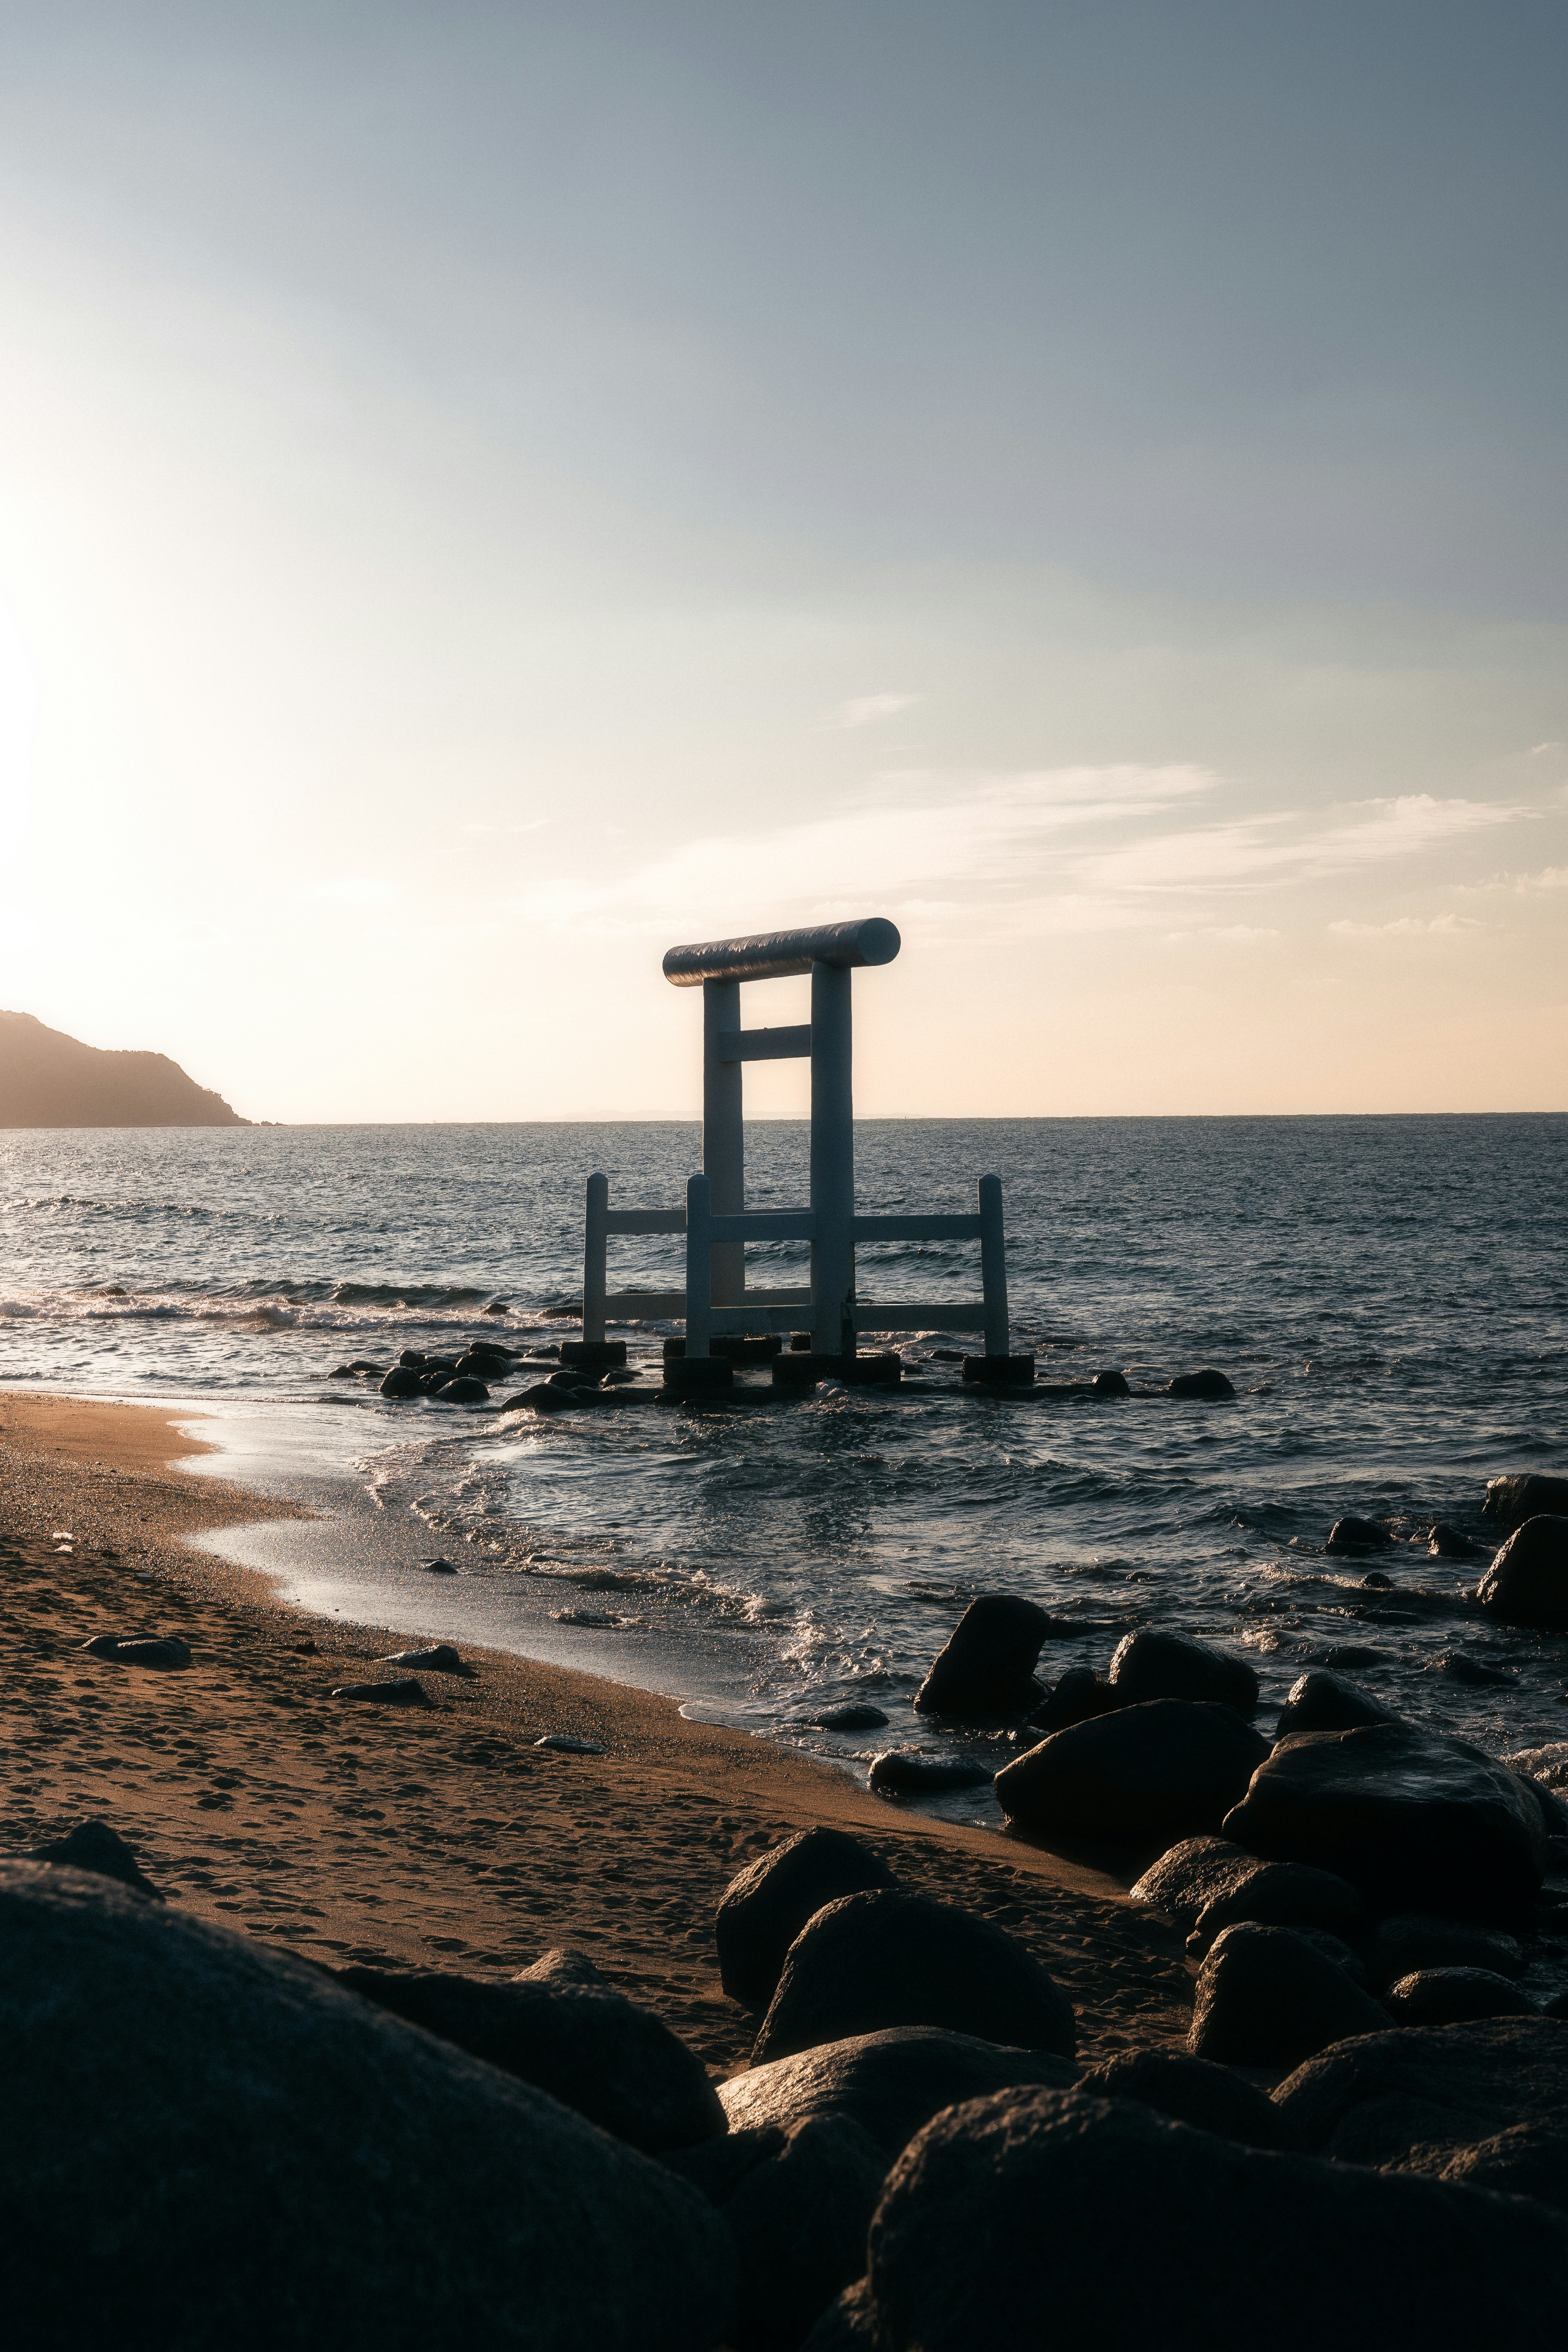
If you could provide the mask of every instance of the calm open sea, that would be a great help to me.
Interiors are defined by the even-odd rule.
[[[742,1410],[645,1407],[509,1421],[323,1380],[335,1364],[484,1332],[534,1345],[571,1335],[559,1311],[579,1287],[583,1179],[606,1170],[614,1204],[677,1204],[700,1146],[687,1124],[24,1132],[0,1134],[0,1378],[19,1386],[150,1400],[212,1412],[226,1468],[327,1506],[327,1517],[225,1539],[314,1604],[430,1633],[454,1631],[677,1692],[701,1709],[851,1759],[893,1738],[940,1739],[908,1711],[914,1683],[972,1595],[1001,1588],[1034,1596],[1075,1629],[1046,1650],[1041,1675],[1105,1661],[1123,1631],[1158,1622],[1246,1648],[1273,1697],[1331,1647],[1363,1654],[1349,1670],[1407,1711],[1502,1748],[1568,1738],[1568,1642],[1484,1625],[1462,1600],[1476,1574],[1403,1547],[1356,1564],[1321,1555],[1331,1521],[1350,1510],[1414,1531],[1441,1517],[1479,1536],[1485,1479],[1503,1470],[1568,1469],[1568,1118],[1555,1117],[864,1122],[858,1130],[862,1207],[969,1208],[980,1172],[1004,1180],[1016,1338],[1053,1380],[1118,1365],[1139,1385],[1212,1363],[1235,1381],[1234,1403],[1019,1402],[960,1393],[938,1337],[902,1342],[934,1386],[890,1400],[863,1389]],[[873,1298],[977,1297],[973,1245],[930,1244],[865,1250],[859,1285]],[[747,1129],[752,1203],[805,1201],[805,1128],[772,1122]],[[790,1733],[792,1710],[853,1693],[875,1696],[893,1727],[874,1739]],[[680,1278],[673,1244],[616,1243],[611,1282]],[[1517,1689],[1475,1688],[1429,1670],[1457,1648],[1516,1678]],[[803,1247],[755,1250],[756,1280],[805,1280]],[[626,1333],[650,1389],[663,1326]],[[418,1562],[439,1551],[463,1572],[437,1581]],[[1361,1585],[1369,1566],[1393,1580],[1384,1595]],[[984,1795],[948,1807],[981,1818]]]

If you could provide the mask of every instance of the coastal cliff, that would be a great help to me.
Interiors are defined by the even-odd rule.
[[[50,1029],[27,1013],[0,1011],[0,1129],[171,1126],[249,1126],[218,1094],[197,1085],[170,1057],[154,1052],[98,1049]]]

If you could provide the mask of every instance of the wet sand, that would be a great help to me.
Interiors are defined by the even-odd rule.
[[[987,1832],[930,1821],[868,1797],[846,1777],[742,1733],[683,1719],[674,1700],[561,1667],[463,1645],[471,1677],[422,1673],[428,1709],[333,1701],[332,1685],[395,1673],[375,1663],[408,1638],[287,1608],[264,1579],[205,1554],[190,1541],[216,1528],[287,1515],[288,1506],[174,1466],[199,1449],[153,1408],[9,1395],[0,1399],[0,1577],[4,1583],[0,1852],[15,1854],[95,1817],[116,1828],[171,1901],[323,1961],[507,1975],[563,1943],[587,1952],[615,1983],[657,2010],[721,2074],[744,2064],[757,2020],[721,1993],[712,1941],[712,1914],[733,1872],[793,1831],[820,1822],[849,1829],[882,1853],[910,1888],[994,1918],[1028,1944],[1074,2000],[1085,2058],[1185,2037],[1191,1977],[1174,1932],[1123,1900],[1116,1876]],[[79,1645],[101,1633],[179,1635],[194,1652],[189,1667],[164,1671],[99,1661]],[[531,1745],[548,1731],[603,1741],[605,1756],[563,1756]]]

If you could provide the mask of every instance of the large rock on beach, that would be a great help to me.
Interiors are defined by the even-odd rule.
[[[1042,1734],[1065,1728],[1114,1710],[1121,1702],[1107,1682],[1091,1669],[1080,1666],[1068,1669],[1030,1715],[1028,1728]]]
[[[1215,1834],[1184,1838],[1161,1855],[1131,1887],[1130,1898],[1160,1911],[1189,1933],[1211,1903],[1237,1885],[1259,1867],[1258,1859],[1244,1848]]]
[[[1394,1723],[1400,1719],[1379,1700],[1342,1676],[1326,1669],[1315,1668],[1300,1675],[1291,1687],[1279,1717],[1276,1730],[1276,1741],[1304,1732],[1347,1730],[1378,1723]]]
[[[1011,2086],[1070,2088],[1080,2072],[1070,2059],[929,2028],[899,2028],[852,2037],[750,2069],[718,2086],[732,2135],[765,2126],[787,2128],[811,2116],[832,2116],[850,2119],[869,2136],[889,2164],[924,2125],[947,2106]]]
[[[724,2113],[700,2060],[658,2017],[605,1983],[584,1982],[560,1972],[499,1982],[438,1972],[401,1973],[355,1966],[338,1971],[338,1981],[362,1997],[556,2098],[615,2137],[651,2155],[684,2147],[727,2129]]]
[[[774,1992],[790,1946],[815,1913],[831,1902],[854,1893],[896,1887],[896,1875],[881,1857],[847,1832],[817,1826],[796,1833],[750,1864],[729,1883],[714,1920],[721,1987],[729,1998],[758,2007],[765,2006]]]
[[[1075,1840],[1104,1840],[1125,1845],[1163,1846],[1204,1832],[1216,1832],[1268,1752],[1268,1743],[1229,1707],[1169,1698],[1124,1708],[1053,1734],[996,1774],[995,1791],[1005,1813],[1030,1832]]]
[[[1304,1862],[1351,1880],[1377,1911],[1435,1911],[1458,1916],[1508,1917],[1532,1901],[1543,1877],[1548,1848],[1543,1815],[1532,1791],[1500,1763],[1465,1742],[1401,1726],[1373,1726],[1343,1732],[1298,1735],[1280,1742],[1254,1775],[1246,1798],[1225,1820],[1225,1833],[1267,1858]]]
[[[1556,1632],[1568,1631],[1568,1516],[1537,1516],[1516,1528],[1497,1552],[1477,1588],[1477,1600],[1484,1612],[1501,1622]]]
[[[802,2352],[878,2352],[874,2307],[868,2281],[862,2277],[844,2292],[817,2322],[802,2346]]]
[[[1539,2016],[1541,2009],[1518,1984],[1499,1973],[1482,1968],[1446,1967],[1415,1971],[1394,1982],[1384,1994],[1384,2005],[1397,2026],[1438,2027],[1500,2016]]]
[[[1249,1717],[1256,1711],[1258,1696],[1258,1675],[1246,1661],[1179,1632],[1145,1628],[1125,1635],[1113,1654],[1107,1680],[1119,1706],[1172,1698],[1226,1705]]]
[[[155,1901],[165,1900],[162,1893],[142,1870],[130,1846],[105,1822],[94,1820],[82,1822],[60,1838],[40,1843],[28,1850],[26,1859],[86,1871],[120,1883]]]
[[[425,2352],[434,2344],[512,2345],[543,2352],[711,2352],[732,2316],[735,2254],[722,2219],[687,2184],[548,2097],[363,2001],[305,1962],[82,1873],[18,1863],[0,1868],[0,2028],[6,2048],[6,2130],[0,2141],[0,2284],[10,2341],[55,2352],[155,2344],[163,2352]]]
[[[1539,1474],[1520,1474],[1497,1477],[1489,1481],[1482,1512],[1494,1521],[1500,1533],[1507,1534],[1538,1515],[1568,1516],[1568,1477]]]
[[[1264,2091],[1232,2068],[1173,2050],[1154,2048],[1123,2052],[1082,2075],[1077,2088],[1094,2097],[1131,2099],[1169,2118],[1258,2149],[1300,2151],[1301,2141],[1284,2113]]]
[[[773,2126],[734,2133],[668,2159],[676,2169],[710,2197],[723,2215],[734,2239],[739,2266],[738,2307],[730,2339],[736,2352],[795,2352],[818,2316],[864,2270],[868,2229],[879,2199],[889,2159],[859,2126],[845,2116],[822,2115],[784,2127]]]
[[[1361,1896],[1350,1882],[1336,1874],[1300,1864],[1259,1861],[1248,1856],[1250,1867],[1237,1871],[1233,1884],[1215,1895],[1200,1914],[1191,1932],[1186,1948],[1194,1958],[1205,1955],[1226,1927],[1242,1923],[1319,1930],[1339,1938],[1356,1933],[1363,1908]]]
[[[1187,2049],[1194,2055],[1226,2064],[1289,2069],[1333,2043],[1357,2034],[1382,2032],[1388,2020],[1379,2004],[1311,1941],[1289,1928],[1244,1924],[1226,1928],[1215,1942],[1198,1976]]]
[[[1047,1612],[1023,1597],[994,1593],[973,1601],[929,1671],[912,1703],[917,1711],[985,1719],[1006,1718],[1025,1714],[1042,1696],[1033,1673],[1051,1621]]]
[[[904,2153],[889,2178],[868,2235],[868,2290],[877,2352],[976,2352],[977,2347],[1251,2352],[1262,2337],[1273,2352],[1385,2352],[1395,2344],[1428,2352],[1474,2352],[1484,2342],[1506,2342],[1513,2352],[1554,2352],[1561,2344],[1568,2222],[1544,2208],[1430,2180],[1363,2173],[1296,2155],[1261,2151],[1169,2120],[1132,2102],[1038,2091],[1005,2093],[940,2115]]]
[[[755,2064],[888,2027],[922,2025],[1071,2058],[1076,2046],[1072,2006],[1040,1964],[1016,1937],[988,1920],[923,1897],[889,1890],[849,1895],[818,1910],[792,1945],[752,2052]]]
[[[1556,2143],[1568,2152],[1568,2021],[1498,2018],[1440,2028],[1390,2030],[1330,2049],[1298,2069],[1275,2093],[1276,2102],[1311,2150],[1349,2166],[1444,2171],[1471,2150],[1491,2148],[1501,2169],[1510,2153],[1495,2144],[1511,2133],[1515,2157]]]

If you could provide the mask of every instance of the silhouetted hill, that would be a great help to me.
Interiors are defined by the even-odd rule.
[[[26,1013],[0,1011],[0,1129],[44,1127],[249,1126],[216,1092],[199,1087],[169,1057],[153,1052],[96,1049],[47,1027]]]

